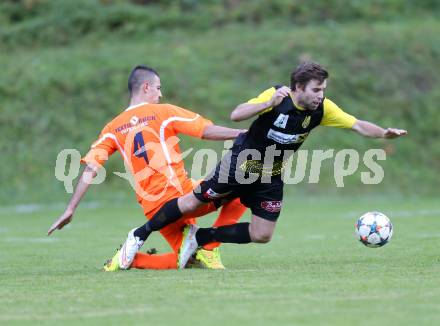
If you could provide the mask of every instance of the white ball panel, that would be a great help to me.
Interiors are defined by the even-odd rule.
[[[361,218],[362,222],[362,224],[371,225],[374,223],[375,219],[375,218],[374,214],[368,213],[364,214]]]
[[[383,227],[379,230],[379,234],[382,239],[385,239],[389,237],[390,233],[390,228],[388,227]]]
[[[371,244],[377,244],[381,242],[381,238],[380,237],[377,233],[372,233],[374,234],[369,235],[367,241]]]
[[[358,234],[362,237],[365,237],[369,235],[370,234],[370,230],[371,230],[369,226],[363,225],[361,225],[358,230]]]
[[[380,214],[376,216],[376,221],[377,225],[382,226],[387,226],[389,224],[389,220],[385,215],[381,214]]]

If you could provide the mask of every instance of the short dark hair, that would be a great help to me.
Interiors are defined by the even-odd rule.
[[[137,91],[142,84],[143,83],[148,80],[154,75],[158,77],[159,77],[159,75],[156,70],[152,68],[145,65],[139,65],[134,68],[133,69],[130,74],[128,80],[128,90],[132,96],[133,92]]]
[[[296,83],[303,87],[311,80],[314,79],[318,80],[321,83],[329,77],[329,73],[319,64],[314,62],[308,61],[300,63],[292,73],[290,79],[291,85],[291,89],[294,90],[296,89]]]

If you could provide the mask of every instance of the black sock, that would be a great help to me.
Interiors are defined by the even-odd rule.
[[[161,208],[152,218],[147,224],[149,224],[149,228],[153,231],[157,231],[170,224],[178,220],[182,216],[182,212],[180,210],[178,206],[178,198],[176,198],[171,200],[164,204]]]
[[[152,218],[152,219],[134,231],[134,235],[140,238],[144,242],[153,231],[157,231],[170,224],[178,220],[182,215],[177,203],[177,198],[171,200],[164,204],[161,208]]]
[[[152,231],[149,227],[148,222],[142,226],[138,228],[134,231],[134,236],[139,237],[140,240],[145,241],[151,233]]]
[[[214,242],[243,244],[251,242],[249,231],[249,223],[239,223],[231,225],[208,228],[201,228],[197,231],[196,235],[196,239],[199,246],[202,246],[208,243]]]

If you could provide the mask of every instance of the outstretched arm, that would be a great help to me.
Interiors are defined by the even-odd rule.
[[[353,126],[352,129],[362,136],[376,138],[395,138],[406,135],[407,131],[402,129],[390,128],[385,129],[378,126],[370,122],[361,120],[357,120]]]
[[[89,164],[85,168],[81,176],[70,201],[65,211],[52,225],[48,230],[47,235],[50,235],[53,231],[57,229],[62,229],[66,225],[71,222],[75,211],[81,199],[86,192],[90,185],[92,180],[97,174],[98,167]]]
[[[235,139],[239,134],[247,131],[248,130],[238,129],[233,129],[225,127],[214,125],[210,125],[206,127],[205,128],[202,135],[202,139],[213,140],[222,140]]]

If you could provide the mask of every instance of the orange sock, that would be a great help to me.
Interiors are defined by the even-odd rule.
[[[164,254],[149,254],[138,252],[135,256],[134,260],[131,266],[132,268],[143,269],[177,269],[177,259],[178,261],[177,253],[172,252]]]
[[[238,222],[238,221],[244,213],[247,208],[241,203],[239,197],[229,202],[222,206],[222,208],[218,217],[213,225],[215,227],[234,224]],[[207,250],[212,250],[220,245],[219,241],[207,244],[202,247]]]

